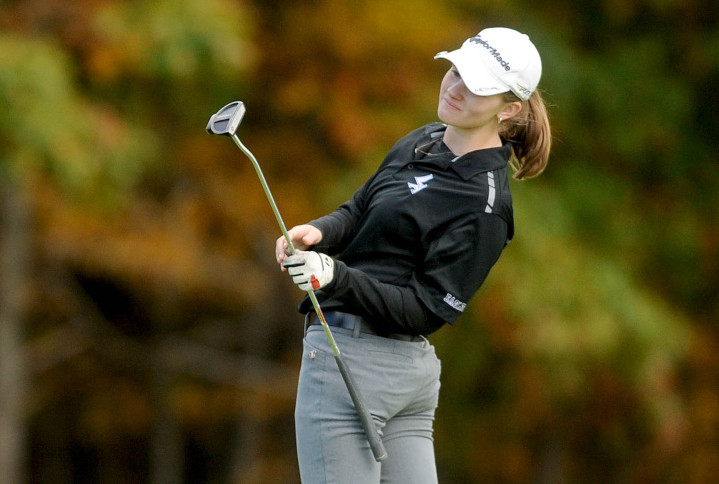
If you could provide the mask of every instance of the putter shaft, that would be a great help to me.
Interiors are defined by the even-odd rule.
[[[308,290],[307,294],[319,319],[334,354],[334,358],[354,404],[367,437],[370,448],[376,461],[381,461],[387,457],[387,453],[381,439],[381,433],[376,427],[371,414],[364,401],[345,363],[313,290]],[[287,242],[291,254],[295,255],[296,251],[258,162],[250,150],[245,147],[234,132],[244,112],[244,106],[241,102],[237,104],[236,109],[241,109],[239,116],[231,111],[232,103],[219,112],[225,115],[217,120],[214,115],[208,124],[207,130],[213,134],[229,135],[242,152],[251,160],[281,231]],[[220,121],[223,125],[215,130],[214,121]],[[226,109],[231,112],[222,112]]]
[[[257,174],[275,217],[286,240],[291,254],[295,254],[296,250],[287,230],[287,229],[258,162],[250,150],[246,148],[237,135],[233,133],[231,137],[236,144],[245,155],[250,159]],[[314,291],[310,290],[307,293],[312,303],[314,309],[321,322],[321,324],[326,334],[334,355],[341,355],[340,351],[330,330],[320,306]]]

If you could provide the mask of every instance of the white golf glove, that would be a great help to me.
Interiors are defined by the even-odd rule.
[[[295,254],[288,257],[282,262],[282,266],[286,268],[294,283],[303,291],[317,290],[327,285],[333,280],[334,274],[334,260],[328,255],[312,251],[301,251],[297,250]]]

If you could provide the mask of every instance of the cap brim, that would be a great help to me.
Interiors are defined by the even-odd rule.
[[[450,61],[457,69],[462,79],[469,90],[473,93],[480,96],[488,96],[496,94],[508,92],[510,88],[502,82],[496,79],[483,64],[481,60],[476,57],[473,52],[463,49],[458,49],[453,51],[447,51],[441,52],[435,55],[434,59],[444,59]]]

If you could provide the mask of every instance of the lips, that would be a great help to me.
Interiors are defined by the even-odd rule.
[[[461,111],[461,108],[457,105],[450,101],[445,98],[443,100],[444,102],[450,109],[458,111]]]

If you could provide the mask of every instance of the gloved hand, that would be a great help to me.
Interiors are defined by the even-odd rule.
[[[334,274],[334,260],[328,255],[312,251],[301,251],[297,250],[294,255],[288,257],[282,262],[282,266],[287,269],[295,284],[304,291],[317,290],[327,285],[333,280]]]

